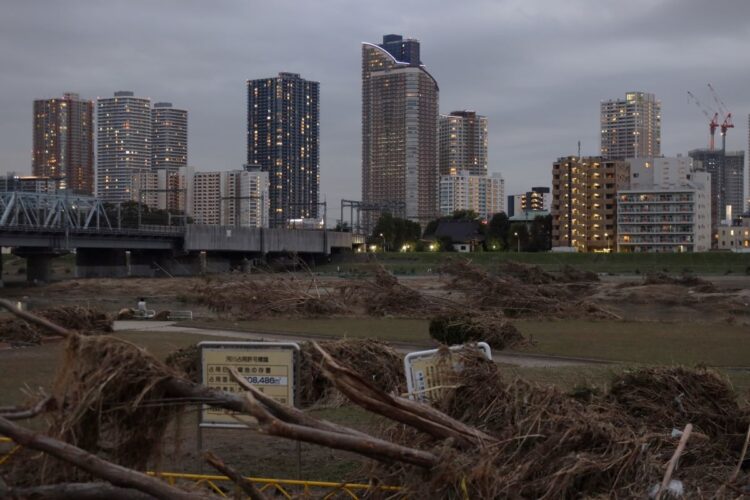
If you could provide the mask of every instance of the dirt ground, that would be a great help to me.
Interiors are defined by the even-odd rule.
[[[713,290],[705,291],[676,284],[640,285],[643,278],[638,276],[604,276],[587,294],[589,300],[607,308],[629,321],[694,321],[711,323],[724,321],[750,325],[750,276],[706,276],[700,277],[713,285]],[[149,308],[157,311],[191,309],[195,318],[215,318],[216,314],[195,303],[186,303],[189,293],[217,280],[232,279],[232,275],[182,278],[72,279],[41,286],[18,284],[0,289],[0,297],[26,301],[32,310],[57,305],[80,305],[115,312],[125,307],[134,307],[139,297],[145,297]],[[447,286],[447,279],[438,275],[399,277],[400,282],[427,295],[452,298],[453,293]],[[324,276],[316,278],[321,288],[332,287],[349,282],[350,278]],[[244,275],[241,280],[263,279],[257,275]]]

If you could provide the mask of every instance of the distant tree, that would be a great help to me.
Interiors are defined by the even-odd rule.
[[[528,251],[539,252],[549,251],[551,249],[552,231],[552,217],[550,214],[545,216],[537,216],[532,223],[529,232],[529,242]]]
[[[426,237],[434,235],[441,219],[434,219],[427,224],[423,233],[423,237]]]
[[[509,233],[509,238],[511,238],[511,250],[515,251],[519,248],[518,244],[520,240],[520,251],[527,251],[529,244],[529,231],[526,224],[527,223],[519,222],[511,225]]]
[[[415,244],[420,239],[421,233],[421,227],[418,223],[405,219],[393,217],[391,213],[385,213],[380,216],[370,237],[371,242],[377,244],[383,244],[387,250],[400,250],[406,243]]]
[[[486,235],[486,240],[489,245],[499,245],[501,249],[508,250],[509,248],[509,236],[511,225],[508,217],[503,211],[494,215],[490,220],[487,226]],[[493,248],[488,246],[488,250]]]

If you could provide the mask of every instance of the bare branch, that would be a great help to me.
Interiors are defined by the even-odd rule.
[[[283,422],[272,415],[259,404],[253,397],[251,393],[245,393],[246,402],[245,412],[256,418],[261,425],[262,430],[268,434],[295,440],[313,443],[331,448],[349,451],[372,458],[379,461],[388,463],[394,460],[427,468],[431,468],[437,465],[439,459],[432,453],[403,446],[372,437],[357,436],[326,431]]]
[[[9,420],[19,420],[32,418],[44,412],[54,409],[56,406],[56,400],[51,396],[47,396],[30,408],[12,407],[6,407],[0,408],[0,416]]]
[[[230,367],[230,373],[236,382],[247,391],[251,392],[255,399],[261,404],[273,415],[285,422],[337,433],[347,434],[365,437],[370,437],[370,436],[357,430],[342,426],[323,420],[318,420],[307,415],[303,412],[293,407],[283,405],[261,392],[247,381],[234,367]]]
[[[15,304],[6,299],[0,299],[0,307],[6,309],[13,314],[27,321],[38,325],[66,338],[74,335],[76,333],[56,324],[46,319],[28,312],[18,309]]]
[[[64,483],[60,484],[46,485],[31,487],[24,487],[0,489],[0,497],[15,500],[26,500],[30,499],[37,500],[100,500],[104,498],[112,500],[151,500],[155,497],[133,489],[117,487],[107,483]]]
[[[448,416],[427,405],[386,393],[381,390],[352,370],[337,363],[334,358],[313,341],[314,347],[321,353],[324,362],[323,367],[324,373],[335,386],[353,402],[366,409],[400,422],[440,439],[453,438],[460,447],[492,445],[497,439]]]
[[[213,467],[228,477],[244,491],[249,496],[251,500],[266,500],[266,496],[256,488],[254,484],[243,476],[233,468],[225,464],[220,458],[210,451],[206,451],[204,454],[204,459]]]
[[[174,488],[162,481],[144,474],[110,462],[77,447],[50,437],[32,432],[0,416],[0,434],[6,435],[22,446],[44,452],[61,460],[72,464],[119,487],[135,489],[160,499],[171,500],[194,500],[207,498],[207,496],[183,491]]]

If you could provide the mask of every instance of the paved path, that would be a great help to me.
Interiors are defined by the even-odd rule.
[[[251,332],[202,328],[183,326],[171,321],[127,320],[114,322],[114,331],[141,331],[190,334],[257,341],[294,341],[317,340],[330,340],[332,336],[327,336],[311,334],[285,333]],[[493,351],[493,358],[495,362],[525,367],[551,367],[576,366],[598,364],[609,364],[609,362],[595,359],[567,357],[500,351]],[[404,353],[421,350],[430,349],[430,345],[401,342],[388,342],[398,351]]]

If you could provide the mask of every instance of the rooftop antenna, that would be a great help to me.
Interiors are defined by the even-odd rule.
[[[578,157],[580,160],[581,154],[581,141],[579,140],[577,144],[578,146]]]

